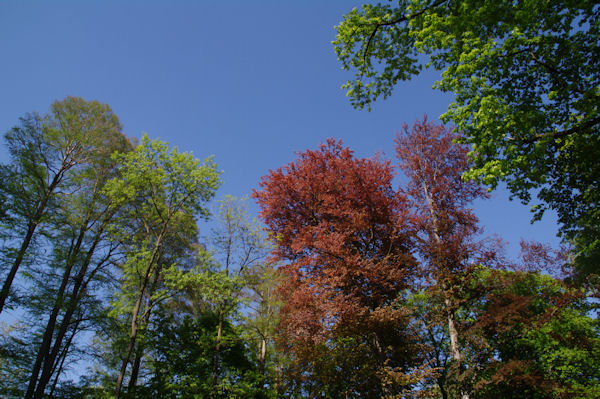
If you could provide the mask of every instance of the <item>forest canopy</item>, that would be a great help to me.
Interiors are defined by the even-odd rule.
[[[555,399],[600,397],[599,244],[598,130],[600,5],[590,1],[528,1],[404,0],[365,5],[341,16],[333,46],[343,67],[356,74],[345,86],[355,108],[370,108],[375,99],[389,97],[394,87],[431,67],[442,74],[435,87],[455,96],[441,122],[427,116],[395,126],[385,145],[389,151],[370,154],[364,144],[348,146],[349,139],[320,138],[261,172],[247,198],[224,194],[230,175],[219,169],[224,154],[209,155],[211,137],[202,136],[202,146],[179,140],[180,148],[146,133],[132,139],[109,104],[71,96],[53,102],[46,113],[28,113],[4,126],[3,144],[7,156],[0,166],[0,395],[7,398],[216,398]],[[490,190],[504,185],[521,201],[533,204],[534,218],[542,218],[546,209],[557,211],[564,247],[520,239],[520,252],[505,249],[520,236],[486,236],[477,212],[489,206]],[[516,216],[494,208],[499,217],[512,221]],[[247,151],[252,160],[266,155]],[[235,165],[249,165],[242,157]]]

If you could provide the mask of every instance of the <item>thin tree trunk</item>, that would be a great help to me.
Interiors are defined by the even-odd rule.
[[[120,398],[121,390],[124,377],[126,371],[127,365],[129,361],[133,347],[135,344],[135,335],[137,334],[137,330],[132,327],[132,330],[129,345],[126,354],[125,358],[123,360],[119,375],[117,381],[115,394],[117,399]]]
[[[96,247],[100,240],[101,232],[98,232],[92,245],[88,251],[85,259],[75,279],[75,282],[70,296],[70,300],[67,306],[66,312],[59,327],[58,333],[54,341],[53,347],[44,355],[42,373],[37,384],[37,388],[34,398],[41,398],[46,387],[52,375],[52,368],[59,353],[62,342],[66,334],[73,315],[82,296],[81,294],[87,285],[82,283],[90,263],[91,259]],[[52,337],[53,331],[50,332]]]
[[[458,364],[462,363],[462,357],[459,348],[458,338],[458,334],[455,323],[455,319],[453,311],[451,309],[452,305],[450,299],[445,299],[445,303],[447,312],[448,326],[450,338],[450,345],[453,358]]]
[[[162,237],[166,229],[166,225],[164,225],[158,237],[154,247],[146,273],[143,281],[141,290],[133,310],[132,316],[130,336],[130,340],[125,358],[123,360],[120,372],[117,381],[115,393],[117,398],[120,398],[121,390],[127,366],[130,360],[131,354],[135,345],[138,329],[137,320],[143,299],[146,294],[146,290],[149,282],[155,260],[162,242]]]
[[[265,375],[266,362],[267,340],[267,335],[259,332],[261,336],[261,348],[259,356],[259,371],[261,375]],[[270,314],[271,310],[271,304],[267,303],[266,315],[268,316]]]
[[[212,385],[213,389],[209,398],[214,399],[214,391],[217,385],[218,369],[219,360],[220,354],[220,346],[222,334],[223,316],[223,311],[220,309],[219,314],[217,333],[216,341],[215,346],[215,352],[213,360],[212,381]]]
[[[442,396],[442,399],[448,399],[448,395],[446,390],[444,386],[444,382],[438,380],[438,387],[440,388],[440,392]]]
[[[453,360],[457,363],[459,372],[459,378],[463,370],[463,366],[462,357],[460,351],[458,339],[458,332],[456,328],[456,323],[454,313],[452,309],[452,304],[449,298],[446,298],[445,301],[446,308],[448,321],[448,327],[450,338],[450,347],[452,354]],[[469,399],[469,393],[465,390],[461,380],[460,387],[461,399]]]
[[[128,393],[132,393],[135,391],[139,374],[141,359],[143,355],[144,347],[144,341],[137,342],[137,348],[132,366],[131,376],[128,385]],[[159,279],[162,266],[157,262],[157,266],[148,291],[148,301],[143,314],[143,326],[148,326],[150,319],[153,306],[151,299],[152,294],[155,292]]]
[[[57,371],[49,394],[49,399],[53,399],[53,395],[57,385],[58,380],[63,368],[65,360],[66,360],[66,347],[63,356],[61,356]]]
[[[259,366],[259,373],[262,375],[266,374],[265,373],[266,353],[267,343],[266,339],[263,335],[261,338],[261,348],[258,360]]]
[[[65,345],[61,354],[58,358],[53,367],[51,374],[55,373],[55,377],[49,394],[49,398],[51,399],[53,398],[53,394],[56,388],[59,377],[61,373],[71,344],[73,339],[77,332],[77,329],[82,319],[77,320],[72,333],[69,337]]]
[[[25,397],[27,399],[34,397],[41,397],[45,388],[45,384],[41,391],[35,388],[38,382],[39,373],[43,362],[49,355],[52,340],[57,318],[63,303],[65,291],[70,278],[71,271],[75,263],[76,256],[79,252],[85,233],[88,220],[87,219],[80,231],[76,243],[69,256],[64,274],[57,295],[54,306],[49,317],[41,345],[36,358]]]
[[[458,332],[455,319],[452,301],[448,295],[449,289],[446,282],[442,282],[442,289],[445,297],[444,302],[446,310],[448,322],[448,327],[450,338],[450,347],[454,361],[457,363],[459,372],[459,379],[463,368],[462,357],[460,352]],[[439,233],[438,219],[433,204],[433,200],[425,183],[423,183],[424,194],[429,206],[432,219],[433,229],[433,234],[437,245],[441,247],[442,243]],[[460,389],[461,399],[469,399],[469,393],[464,388],[461,380],[460,383]]]
[[[375,353],[379,366],[382,370],[386,367],[385,363],[386,359],[385,352],[380,339],[378,335],[374,333],[373,340],[373,345],[375,349]],[[382,392],[384,398],[389,398],[393,396],[392,390],[389,384],[380,383]]]
[[[136,386],[140,368],[141,358],[143,354],[143,345],[140,343],[138,343],[138,347],[136,351],[134,360],[132,364],[132,368],[130,380],[128,386],[128,392],[130,395],[134,393]]]
[[[0,292],[0,314],[4,308],[5,302],[10,292],[10,288],[15,277],[19,267],[22,262],[23,258],[32,238],[38,223],[29,222],[27,232],[22,243],[21,247],[5,281]]]
[[[125,358],[123,360],[119,375],[117,381],[116,391],[115,391],[117,399],[120,397],[123,382],[127,367],[127,365],[130,361],[131,355],[135,346],[137,336],[138,328],[137,318],[140,310],[148,279],[149,279],[150,267],[149,267],[144,280],[143,284],[142,291],[136,302],[132,315],[131,327],[130,334],[130,340],[126,354]]]
[[[215,346],[215,352],[213,360],[212,381],[212,388],[210,396],[210,399],[214,399],[214,390],[216,389],[218,377],[218,366],[220,359],[220,347],[222,334],[222,330],[224,315],[224,309],[219,310],[217,334]],[[227,220],[227,230],[228,232],[226,250],[225,273],[226,277],[229,277],[229,269],[231,256],[233,235],[231,223],[231,219],[228,215]]]

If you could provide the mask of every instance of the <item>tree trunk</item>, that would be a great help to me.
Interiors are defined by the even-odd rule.
[[[450,338],[450,345],[453,358],[458,364],[462,363],[462,359],[459,348],[458,337],[458,333],[456,328],[454,314],[451,307],[451,301],[448,299],[446,299],[445,302],[447,312],[448,326]]]
[[[220,309],[219,314],[217,333],[216,341],[215,346],[215,352],[213,360],[212,381],[212,389],[210,397],[212,399],[214,399],[214,391],[217,385],[218,369],[219,360],[220,354],[220,346],[222,334],[223,316],[223,311]]]
[[[456,324],[453,310],[452,309],[452,304],[449,298],[446,298],[445,301],[446,308],[448,321],[448,327],[450,338],[450,347],[452,354],[453,359],[456,363],[458,367],[459,373],[459,377],[460,379],[463,370],[463,366],[462,357],[460,351],[458,339],[458,332],[456,328]],[[460,386],[461,399],[469,399],[469,393],[465,390],[461,381],[459,386]]]
[[[29,222],[28,229],[18,253],[16,258],[2,287],[2,289],[0,292],[0,314],[4,308],[5,302],[10,292],[10,288],[15,277],[19,267],[22,262],[23,258],[32,238],[38,223]]]
[[[452,356],[458,367],[459,380],[461,377],[463,367],[462,358],[460,351],[458,335],[454,313],[452,299],[448,296],[449,288],[447,282],[443,281],[442,284],[443,295],[445,296],[444,301],[448,322],[448,326]],[[423,182],[423,189],[426,200],[430,208],[430,214],[432,219],[432,223],[434,239],[437,245],[441,247],[442,243],[439,233],[438,219],[433,202],[433,200],[430,195],[427,185]],[[465,390],[461,380],[460,383],[460,389],[461,399],[469,399],[469,393]]]
[[[373,344],[375,349],[375,353],[377,360],[379,364],[379,368],[383,371],[386,366],[386,360],[385,351],[381,343],[381,341],[378,335],[374,333],[373,340]],[[389,384],[381,383],[381,386],[383,397],[388,398],[393,397],[392,389]]]
[[[438,381],[438,387],[440,388],[440,392],[442,396],[442,399],[448,399],[448,395],[443,382],[439,380]]]
[[[133,347],[135,344],[135,336],[137,333],[137,328],[135,331],[132,326],[132,333],[129,344],[126,354],[125,358],[123,360],[119,375],[117,380],[115,393],[116,399],[120,398],[122,386],[124,378],[126,371],[127,365],[129,361]]]
[[[77,329],[82,319],[77,320],[72,333],[69,337],[60,355],[52,368],[51,374],[55,373],[55,377],[49,394],[49,398],[52,399],[54,392],[56,388],[59,377],[61,373],[72,341],[77,332]]]
[[[57,295],[54,306],[49,317],[41,345],[36,358],[25,397],[27,399],[34,397],[42,398],[45,386],[37,389],[39,372],[43,362],[48,359],[57,318],[63,303],[65,291],[70,278],[71,271],[76,261],[76,256],[79,252],[86,231],[86,227],[81,227],[77,241],[70,254]],[[87,226],[88,219],[83,225]],[[51,366],[55,361],[50,361]]]
[[[258,360],[259,370],[259,374],[264,375],[265,373],[266,353],[267,343],[265,336],[261,337],[261,348]]]
[[[137,349],[135,353],[135,357],[132,365],[132,369],[130,379],[128,386],[128,393],[133,393],[136,387],[139,374],[141,359],[143,355],[144,347],[144,341],[142,340],[141,342],[137,342]],[[148,326],[151,314],[151,310],[153,305],[149,298],[147,303],[143,318],[143,326]],[[150,289],[147,295],[151,296],[155,289],[158,279],[160,271],[157,269]]]
[[[119,375],[117,381],[116,391],[115,392],[117,399],[120,397],[123,382],[126,371],[127,365],[130,361],[131,355],[135,346],[137,336],[138,328],[137,320],[141,305],[142,300],[145,293],[145,287],[147,283],[146,281],[149,277],[147,272],[144,282],[142,291],[139,296],[135,306],[132,314],[132,318],[130,334],[130,340],[126,354],[125,358],[123,360]]]
[[[143,345],[140,343],[138,343],[138,347],[136,351],[134,360],[132,364],[132,369],[130,378],[128,386],[128,392],[131,396],[134,392],[137,384],[137,379],[138,379],[141,360],[143,353]]]
[[[130,335],[130,342],[124,359],[123,360],[120,372],[117,381],[115,393],[117,398],[120,398],[120,394],[128,362],[129,363],[131,354],[135,345],[138,329],[137,319],[138,317],[142,302],[146,294],[146,290],[149,282],[155,260],[158,254],[159,249],[162,242],[162,237],[166,229],[166,225],[163,225],[162,231],[159,235],[155,244],[145,276],[143,281],[141,290],[132,313],[132,317]]]
[[[100,240],[101,232],[98,232],[75,279],[75,282],[71,293],[69,302],[67,306],[66,312],[61,323],[52,348],[44,355],[42,373],[37,384],[38,388],[36,390],[35,398],[41,398],[46,387],[52,375],[52,369],[60,350],[64,338],[66,334],[73,315],[77,308],[77,306],[82,297],[82,293],[88,284],[82,284],[96,247]],[[54,333],[51,330],[51,335]]]

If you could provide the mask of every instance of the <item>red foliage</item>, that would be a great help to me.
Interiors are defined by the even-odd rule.
[[[527,241],[522,239],[520,243],[521,250],[520,253],[520,263],[515,267],[516,271],[533,272],[544,272],[556,278],[562,279],[572,274],[567,261],[568,249],[564,248],[556,249],[549,245],[534,241]]]
[[[459,138],[459,134],[446,127],[432,124],[425,116],[422,122],[416,121],[411,129],[405,124],[402,132],[395,137],[396,153],[399,163],[399,167],[409,179],[406,190],[415,214],[415,229],[418,233],[418,249],[425,260],[430,261],[426,271],[434,280],[449,279],[467,267],[466,262],[475,258],[481,253],[481,246],[473,239],[479,231],[478,220],[469,205],[476,198],[486,198],[487,194],[481,186],[471,181],[462,180],[462,175],[469,167],[468,155],[469,147],[453,142]],[[489,252],[482,255],[489,256]]]
[[[339,142],[329,139],[319,150],[300,153],[297,160],[263,177],[260,183],[261,190],[253,193],[261,208],[261,216],[278,241],[276,254],[279,259],[289,261],[285,270],[292,279],[288,286],[287,309],[293,307],[299,309],[309,306],[308,297],[317,298],[319,303],[311,307],[311,312],[318,312],[323,325],[329,326],[342,320],[372,311],[395,300],[399,291],[407,286],[409,275],[414,264],[410,252],[410,243],[407,220],[406,200],[392,190],[393,169],[389,162],[377,158],[358,159]],[[303,323],[312,319],[308,316]]]
[[[463,301],[460,296],[470,263],[476,263],[482,255],[486,258],[493,257],[493,251],[484,250],[483,243],[475,239],[479,232],[478,221],[469,205],[474,199],[486,197],[485,191],[476,183],[462,180],[462,174],[469,168],[468,147],[454,142],[460,136],[449,129],[429,123],[426,116],[422,122],[415,122],[411,130],[405,123],[402,133],[397,134],[395,140],[398,165],[408,178],[406,192],[414,215],[413,219],[417,241],[416,246],[421,257],[420,268],[423,275],[429,278],[430,284],[426,287],[433,302],[441,304],[439,312],[446,317],[452,360],[448,375],[457,382],[457,389],[461,397],[469,397],[468,379],[462,344],[464,329],[455,314]],[[447,384],[443,377],[437,382],[442,386]]]
[[[297,355],[304,344],[313,345],[324,342],[333,334],[370,336],[384,330],[391,320],[399,327],[398,310],[381,310],[398,299],[399,293],[408,286],[415,264],[410,252],[411,244],[406,198],[392,190],[393,168],[390,163],[379,158],[356,159],[351,150],[342,146],[341,142],[330,139],[317,150],[310,150],[300,153],[295,161],[268,174],[260,182],[261,190],[253,193],[261,209],[260,215],[277,240],[276,257],[286,263],[282,271],[288,277],[281,287],[284,304],[281,310],[280,328],[285,342]]]
[[[339,142],[330,139],[318,149],[299,153],[296,160],[262,178],[259,190],[252,193],[261,208],[260,215],[278,243],[273,255],[283,264],[280,291],[283,302],[280,312],[279,343],[291,358],[288,373],[313,396],[342,397],[350,392],[359,397],[391,397],[416,384],[438,384],[440,391],[468,396],[471,391],[489,391],[491,395],[518,387],[546,384],[543,375],[528,371],[538,359],[525,355],[514,338],[552,319],[555,311],[573,302],[573,296],[535,288],[537,274],[521,272],[550,266],[555,271],[564,258],[544,245],[523,242],[523,264],[517,273],[498,270],[506,268],[501,241],[480,241],[478,222],[470,206],[475,199],[488,197],[483,188],[474,182],[462,180],[462,174],[469,168],[468,147],[454,142],[460,135],[442,126],[436,126],[425,119],[409,128],[406,124],[395,140],[398,165],[408,179],[406,187],[397,191],[392,188],[393,166],[380,158],[359,159]],[[415,295],[403,304],[407,289],[417,282],[426,295],[423,302]],[[449,339],[449,354],[441,343]],[[337,387],[340,378],[346,379]]]

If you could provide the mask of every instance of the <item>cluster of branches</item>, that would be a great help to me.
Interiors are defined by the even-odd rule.
[[[540,244],[522,242],[522,260],[509,263],[497,240],[484,239],[469,204],[488,195],[476,182],[462,180],[462,173],[469,168],[468,146],[456,143],[459,134],[423,119],[396,136],[397,169],[405,175],[406,184],[393,188],[394,166],[379,157],[359,159],[346,147],[331,139],[316,150],[301,152],[295,161],[264,176],[255,195],[268,230],[277,237],[276,258],[283,263],[281,289],[282,301],[277,341],[288,362],[284,372],[290,395],[313,397],[410,398],[593,398],[600,394],[600,324],[592,315],[596,304],[588,298],[584,289],[571,285],[565,255]]]
[[[247,397],[274,391],[273,328],[278,305],[274,298],[275,271],[266,258],[269,246],[256,222],[248,218],[242,201],[228,196],[218,204],[214,231],[201,241],[197,222],[209,218],[209,203],[220,183],[220,173],[210,157],[202,162],[145,135],[136,146],[123,133],[118,119],[107,105],[72,97],[53,103],[47,115],[28,114],[4,136],[11,162],[0,166],[0,245],[2,288],[0,295],[1,338],[0,357],[0,396],[13,398],[71,397]]]

